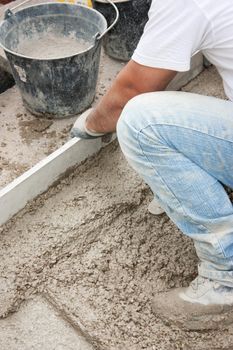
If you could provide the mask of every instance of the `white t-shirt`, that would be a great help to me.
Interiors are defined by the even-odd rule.
[[[223,80],[225,91],[228,97],[233,101],[233,0],[152,0],[152,4],[149,13],[149,20],[146,25],[144,32],[138,45],[133,55],[132,59],[138,63],[147,66],[174,70],[177,71],[186,71],[190,69],[191,57],[197,52],[202,51],[209,61],[216,66]]]

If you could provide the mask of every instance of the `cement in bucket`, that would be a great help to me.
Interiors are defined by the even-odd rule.
[[[94,10],[84,6],[61,3],[48,3],[27,7],[15,13],[9,12],[0,27],[0,43],[4,50],[11,65],[14,77],[19,88],[26,108],[36,115],[54,118],[60,118],[74,115],[83,111],[91,104],[94,99],[97,81],[100,57],[101,37],[107,30],[107,24],[104,16]]]

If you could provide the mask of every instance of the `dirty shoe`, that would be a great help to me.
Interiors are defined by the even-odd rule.
[[[151,214],[156,215],[160,215],[164,213],[164,211],[160,206],[156,199],[154,198],[151,202],[148,207],[148,210]]]
[[[233,323],[233,288],[226,287],[216,282],[199,276],[191,284],[187,289],[185,288],[175,289],[170,291],[157,294],[154,298],[152,308],[154,313],[166,323],[169,324],[171,323],[181,327],[187,330],[199,330],[218,329]]]
[[[91,108],[87,110],[78,117],[72,128],[70,133],[71,135],[71,137],[76,137],[84,139],[92,139],[100,137],[101,137],[106,134],[104,133],[98,133],[91,130],[87,130],[85,125],[86,123],[86,119],[93,109]]]

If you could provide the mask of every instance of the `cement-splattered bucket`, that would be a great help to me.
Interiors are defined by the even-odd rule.
[[[0,26],[0,44],[3,48],[11,65],[14,77],[19,88],[26,108],[36,115],[54,118],[60,118],[75,115],[86,109],[94,99],[96,88],[99,67],[101,43],[101,39],[116,22],[117,17],[112,25],[108,28],[104,16],[95,10],[84,6],[64,3],[49,3],[30,6],[13,13],[10,9],[6,12],[5,19]],[[68,53],[54,56],[43,56],[39,48],[50,47],[40,43],[49,35],[58,36],[58,44],[63,43],[61,47],[64,48],[65,39],[71,40],[66,49]],[[37,45],[37,57],[28,51],[28,47],[25,53],[25,47],[23,43]],[[74,44],[74,40],[85,43],[85,47],[80,50],[72,51]],[[38,47],[37,43],[43,46]]]
[[[104,47],[107,54],[111,57],[120,60],[124,61],[128,61],[131,57],[139,41],[144,29],[144,27],[148,19],[148,12],[151,4],[151,0],[113,0],[119,11],[119,20],[112,30],[110,30],[104,38]],[[112,8],[106,0],[93,0],[93,7],[101,13],[107,19],[108,23],[111,23],[114,17],[114,12]]]

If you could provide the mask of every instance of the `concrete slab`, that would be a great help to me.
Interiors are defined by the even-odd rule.
[[[202,54],[200,53],[198,53],[192,58],[190,71],[186,72],[179,73],[168,86],[167,89],[168,90],[178,90],[180,89],[192,80],[202,72],[204,68],[204,59]]]
[[[199,94],[201,90],[201,94],[209,96],[217,97],[218,98],[227,99],[225,92],[224,92],[222,80],[215,67],[213,66],[209,66],[209,68],[204,70],[202,74],[200,74],[197,78],[193,80],[188,84],[182,88],[182,91],[190,92]]]
[[[41,297],[36,297],[35,299],[25,302],[18,312],[0,321],[0,349],[3,350],[66,350],[93,350],[92,346],[86,341],[84,337],[77,332],[68,322],[64,320],[58,312],[47,302]]]

